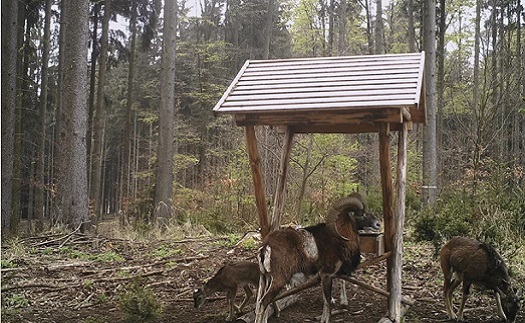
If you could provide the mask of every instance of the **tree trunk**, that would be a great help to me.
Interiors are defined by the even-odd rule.
[[[36,189],[35,206],[36,211],[35,216],[35,228],[37,232],[43,231],[43,220],[45,216],[45,205],[44,205],[46,189],[45,188],[45,178],[44,174],[45,170],[45,153],[46,131],[46,118],[47,104],[48,82],[48,68],[50,39],[50,23],[52,11],[51,12],[52,0],[46,0],[45,5],[45,13],[44,32],[42,60],[42,77],[40,101],[39,130],[40,134],[36,170],[36,181],[37,185]]]
[[[1,151],[2,182],[1,191],[1,235],[2,241],[6,241],[10,236],[11,213],[13,168],[14,154],[14,125],[16,105],[16,81],[17,73],[16,69],[17,53],[17,29],[18,3],[15,1],[2,1],[1,8],[1,31],[2,35],[1,40],[1,81],[2,107],[1,120],[2,124]]]
[[[382,7],[382,2],[381,0],[377,0],[376,3],[376,11],[375,34],[375,54],[385,54],[384,32],[384,28],[382,14],[383,14]]]
[[[407,9],[408,15],[408,38],[409,50],[411,53],[416,52],[416,39],[415,35],[414,18],[414,0],[408,0],[408,11]]]
[[[436,127],[437,135],[437,147],[441,152],[442,142],[442,133],[444,105],[444,91],[445,59],[445,34],[447,26],[446,23],[446,0],[440,0],[440,9],[439,32],[439,43],[437,52],[438,58],[438,66],[437,85],[436,83],[437,91],[437,129]],[[444,161],[440,159],[438,162],[439,166],[438,172],[440,172]]]
[[[18,82],[20,91],[18,97],[17,107],[15,119],[15,134],[14,153],[12,206],[11,225],[11,232],[17,234],[22,211],[21,198],[23,177],[24,161],[23,154],[24,132],[22,124],[23,109],[30,109],[29,86],[30,81],[28,76],[29,70],[31,43],[31,37],[30,28],[28,28],[27,13],[26,3],[20,2],[19,9],[19,15],[18,20],[21,24],[18,36],[19,41],[18,46],[21,53],[18,69]]]
[[[477,181],[477,177],[476,175],[479,158],[479,141],[481,140],[480,131],[480,114],[481,116],[479,101],[479,79],[480,61],[480,57],[481,19],[481,0],[476,0],[475,34],[474,51],[474,59],[473,82],[473,88],[472,97],[474,117],[473,120],[473,142],[474,146],[472,159],[473,161],[474,172],[473,184],[473,192],[476,192]]]
[[[307,154],[304,166],[302,168],[302,176],[299,194],[297,203],[296,207],[297,211],[296,216],[298,223],[303,223],[304,219],[302,216],[302,205],[306,188],[307,180],[309,176],[310,167],[311,155],[313,149],[314,139],[314,135],[309,133],[309,143],[307,151]]]
[[[65,14],[64,21],[65,34],[64,63],[63,98],[63,104],[61,114],[61,124],[59,136],[59,147],[64,153],[60,165],[65,166],[60,170],[64,173],[58,186],[58,208],[60,216],[71,229],[75,229],[81,226],[82,232],[88,219],[87,159],[86,135],[87,131],[87,44],[88,22],[88,0],[78,0],[76,1],[65,1],[63,9]]]
[[[108,46],[109,22],[111,11],[111,0],[105,0],[104,15],[102,29],[102,34],[100,55],[97,92],[96,101],[95,117],[93,121],[94,131],[92,158],[93,166],[91,175],[90,200],[93,201],[93,205],[96,218],[98,220],[101,210],[101,195],[102,159],[102,141],[106,110],[104,99],[105,93],[106,73]]]
[[[266,60],[269,59],[269,52],[271,37],[273,26],[274,1],[275,0],[268,0],[268,4],[265,33],[264,42],[263,57],[261,58]]]
[[[164,9],[164,28],[161,73],[160,79],[161,83],[161,99],[159,115],[159,138],[157,156],[158,160],[156,176],[155,209],[155,215],[160,225],[164,225],[173,216],[173,203],[172,199],[173,189],[173,145],[175,90],[176,26],[176,1],[166,1]]]
[[[367,28],[367,45],[369,54],[372,55],[374,54],[374,43],[372,33],[372,25],[371,18],[370,5],[369,0],[364,0],[366,16]]]
[[[131,172],[132,152],[132,136],[133,106],[133,86],[135,63],[136,39],[137,29],[136,31],[137,17],[137,0],[132,0],[132,9],[130,23],[131,40],[130,41],[130,55],[129,59],[127,99],[126,110],[127,115],[126,120],[124,138],[124,151],[122,165],[122,184],[121,186],[122,190],[121,195],[126,202],[127,204],[130,194]]]
[[[88,105],[88,116],[87,139],[88,172],[89,188],[91,188],[92,173],[91,175],[93,165],[92,158],[92,153],[91,149],[92,141],[93,114],[94,114],[96,78],[96,62],[98,54],[98,50],[96,45],[98,41],[98,24],[100,8],[100,3],[95,1],[93,11],[93,23],[92,40],[91,38],[92,46],[91,56],[90,71],[90,85]]]
[[[347,4],[346,0],[341,0],[340,2],[339,23],[339,30],[338,55],[345,55],[347,47],[348,46],[346,37],[347,21],[346,16],[347,8]]]
[[[427,206],[432,206],[436,199],[437,191],[437,163],[436,140],[436,108],[435,95],[436,89],[435,70],[436,54],[435,29],[436,23],[435,0],[425,1],[424,24],[424,41],[425,57],[426,101],[427,119],[428,123],[424,130],[423,151],[423,204]]]

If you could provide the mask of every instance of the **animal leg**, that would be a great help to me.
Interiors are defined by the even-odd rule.
[[[227,292],[227,296],[229,307],[229,314],[227,318],[227,321],[233,321],[231,320],[235,319],[235,308],[236,310],[235,302],[236,290],[231,290]]]
[[[346,286],[346,281],[340,279],[340,289],[341,287],[340,296],[340,305],[344,306],[348,306],[348,302]]]
[[[496,291],[495,293],[496,297],[498,312],[498,313],[502,319],[506,321],[507,319],[507,318],[504,312],[502,307],[500,294]]]
[[[463,291],[461,304],[458,311],[458,315],[457,317],[459,321],[463,321],[463,313],[464,307],[470,291],[471,282],[465,281],[463,281]]]
[[[253,295],[253,293],[250,287],[246,285],[243,287],[245,294],[245,296],[243,301],[238,309],[239,314],[247,304]]]
[[[321,274],[321,288],[322,286],[324,304],[323,309],[323,313],[320,320],[321,323],[328,323],[330,322],[331,314],[331,300],[332,282],[332,278],[333,277],[328,274]]]
[[[454,312],[453,303],[453,294],[454,290],[458,287],[461,282],[461,280],[453,274],[450,271],[445,272],[444,292],[445,302],[447,313],[450,319],[456,320],[458,318]]]

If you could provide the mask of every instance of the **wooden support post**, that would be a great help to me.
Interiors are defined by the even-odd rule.
[[[285,196],[285,190],[286,180],[288,169],[291,151],[293,140],[293,133],[289,127],[286,128],[284,143],[281,156],[279,173],[277,181],[276,190],[271,221],[271,225],[270,229],[271,231],[279,229],[281,221],[281,215],[284,204]]]
[[[380,139],[379,147],[380,169],[381,181],[382,185],[383,205],[385,239],[385,251],[387,252],[392,250],[392,246],[394,231],[392,200],[392,185],[390,159],[390,133],[389,124],[385,123],[381,123],[379,130],[379,141]],[[386,262],[390,264],[390,261]]]
[[[390,162],[390,131],[389,124],[385,123],[381,123],[379,129],[379,147],[380,169],[382,187],[383,203],[385,246],[385,252],[392,251],[393,247],[393,238],[395,234],[395,229],[393,216],[392,199],[392,184]],[[387,259],[387,281],[388,291],[390,292],[392,278],[392,257]],[[390,295],[389,297],[389,305],[390,303]]]
[[[402,274],[403,240],[405,209],[405,187],[406,183],[407,143],[407,126],[404,122],[398,136],[398,155],[397,164],[396,187],[395,212],[394,214],[395,226],[395,233],[393,237],[392,255],[391,262],[392,267],[391,274],[391,278],[389,288],[390,292],[389,303],[389,318],[395,322],[401,322],[402,312],[401,302],[402,300]]]
[[[268,214],[265,195],[263,178],[262,176],[261,163],[257,146],[257,141],[254,128],[253,126],[245,126],[245,135],[252,174],[254,185],[254,191],[260,226],[261,226],[261,235],[263,238],[268,234],[270,229],[269,225]]]

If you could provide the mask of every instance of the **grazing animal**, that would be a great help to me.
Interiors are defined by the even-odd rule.
[[[260,273],[258,264],[251,262],[240,262],[238,263],[226,265],[218,270],[218,272],[201,288],[195,289],[193,295],[195,309],[201,307],[209,295],[219,291],[226,292],[226,296],[229,304],[229,314],[226,320],[230,321],[235,318],[235,312],[240,313],[250,300],[253,294],[252,290],[249,286],[258,286]],[[245,293],[245,297],[240,307],[235,305],[235,299],[238,287],[242,287]],[[279,311],[276,305],[275,307],[276,315],[278,316]]]
[[[440,254],[440,262],[442,270],[444,274],[444,294],[446,309],[450,319],[463,320],[463,310],[472,284],[494,291],[496,298],[499,315],[507,322],[515,322],[516,317],[521,304],[520,298],[512,287],[507,267],[503,260],[493,247],[475,240],[464,237],[454,237],[447,242],[442,248]],[[462,300],[457,315],[453,312],[452,297],[453,291],[463,282],[463,287]]]
[[[367,226],[367,220],[363,205],[357,197],[349,196],[338,201],[331,207],[326,223],[322,223],[301,229],[285,228],[271,232],[264,238],[262,245],[258,252],[258,259],[261,275],[256,306],[256,323],[266,323],[268,318],[266,309],[272,301],[290,281],[306,276],[320,275],[324,304],[321,323],[329,323],[331,314],[331,302],[332,278],[337,274],[350,275],[357,267],[360,261],[359,238],[357,228]]]
[[[356,198],[362,203],[363,207],[364,215],[364,219],[356,223],[356,230],[367,230],[378,231],[381,226],[379,222],[375,216],[368,210],[365,199],[360,193],[355,192],[350,194],[347,198]],[[344,306],[348,306],[348,300],[345,280],[340,280],[340,304]],[[341,198],[331,205],[328,211],[328,217],[332,217],[336,216],[339,211],[339,208],[341,208]]]

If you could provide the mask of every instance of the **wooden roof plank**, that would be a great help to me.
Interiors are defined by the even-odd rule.
[[[410,82],[397,84],[393,84],[390,82],[386,82],[381,84],[351,85],[328,85],[321,83],[310,83],[306,86],[299,84],[291,84],[288,86],[284,85],[279,87],[257,86],[237,86],[231,94],[239,95],[262,94],[266,93],[270,94],[283,93],[293,93],[314,92],[326,90],[333,91],[350,91],[371,90],[376,89],[380,90],[397,89],[412,89],[415,93],[417,88],[418,83]]]
[[[362,102],[364,101],[347,102],[317,103],[313,103],[291,104],[279,106],[273,105],[264,105],[248,107],[222,107],[221,112],[238,113],[244,113],[265,111],[272,112],[287,110],[302,111],[320,109],[337,109],[342,110],[352,108],[358,108],[365,107],[372,109],[395,107],[409,107],[414,104],[412,100],[386,100],[382,101],[374,101]]]
[[[352,77],[361,76],[384,75],[405,75],[410,74],[416,78],[419,72],[419,67],[410,67],[412,68],[398,69],[381,69],[359,70],[344,69],[339,71],[325,70],[318,72],[310,70],[306,70],[296,73],[280,74],[258,75],[250,76],[252,75],[243,75],[240,80],[243,81],[258,80],[273,80],[284,79],[291,80],[308,78],[307,79],[327,77],[333,78],[334,77]]]
[[[408,62],[397,62],[397,64],[373,64],[373,65],[365,63],[357,65],[349,63],[334,65],[336,64],[313,64],[301,66],[265,68],[252,66],[244,72],[244,76],[260,76],[267,75],[294,74],[301,73],[305,71],[319,70],[326,71],[336,71],[340,70],[351,71],[386,70],[393,70],[418,68],[420,62],[416,61],[412,63]]]
[[[290,99],[297,98],[298,93],[300,93],[302,99],[311,98],[319,99],[344,97],[351,101],[355,97],[359,98],[365,96],[371,97],[375,96],[394,95],[402,95],[403,97],[407,96],[416,99],[416,94],[415,89],[403,89],[399,88],[395,89],[374,89],[355,91],[344,91],[328,89],[321,89],[323,90],[302,92],[288,92],[279,94],[261,94],[241,93],[235,92],[227,98],[225,102],[238,101],[253,101],[254,103],[258,100]]]
[[[316,98],[315,103],[311,98],[307,98],[279,99],[270,99],[238,101],[225,101],[222,106],[224,107],[237,106],[247,107],[252,106],[260,106],[283,105],[300,104],[337,103],[345,104],[346,103],[351,103],[356,101],[360,102],[375,101],[389,101],[408,100],[411,104],[415,104],[414,96],[409,94],[395,94],[393,95],[361,95],[341,97],[332,96]]]
[[[318,83],[334,81],[343,82],[359,81],[360,82],[373,82],[377,80],[388,80],[392,82],[398,82],[403,79],[409,79],[413,82],[417,77],[417,73],[410,74],[406,73],[404,74],[384,74],[372,75],[348,76],[342,76],[323,77],[290,79],[280,79],[258,80],[239,80],[238,85],[247,85],[270,84],[286,84],[297,83],[314,82],[314,81]]]
[[[320,62],[341,61],[347,61],[349,60],[357,62],[364,61],[372,62],[377,61],[388,61],[390,60],[395,61],[400,59],[412,58],[416,59],[420,58],[421,53],[410,53],[406,54],[390,54],[372,55],[350,56],[321,57],[311,58],[290,58],[286,59],[264,60],[251,60],[250,62],[259,66],[272,66],[281,64],[284,65],[289,65],[310,63],[312,61]]]

